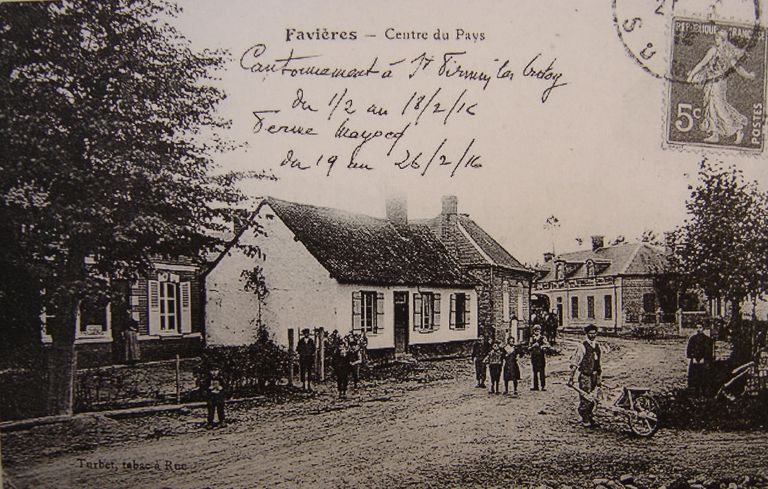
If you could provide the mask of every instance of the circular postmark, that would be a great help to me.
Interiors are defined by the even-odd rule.
[[[698,37],[714,47],[718,31],[729,32],[729,43],[736,47],[731,62],[732,66],[721,73],[709,74],[714,77],[723,77],[730,73],[738,63],[744,60],[751,49],[760,42],[761,33],[759,0],[712,0],[708,3],[697,0],[651,0],[647,1],[625,0],[612,0],[613,21],[617,34],[628,56],[645,71],[656,78],[685,83],[697,83],[701,81],[690,78],[691,65],[687,70],[681,60],[674,57],[676,44],[690,45]],[[711,39],[704,40],[708,34]]]

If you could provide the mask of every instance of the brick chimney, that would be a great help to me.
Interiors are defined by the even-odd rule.
[[[405,226],[408,224],[407,209],[407,201],[404,195],[388,196],[385,202],[387,219],[395,226]]]
[[[444,240],[450,240],[452,236],[452,230],[456,227],[458,210],[458,198],[454,195],[446,195],[442,197],[442,209],[440,217],[441,219],[441,237]]]
[[[595,251],[599,249],[604,247],[604,235],[595,235],[591,236],[592,247],[592,251]]]
[[[554,257],[554,253],[552,252],[545,252],[543,255],[545,264],[546,263],[552,261],[552,260]]]

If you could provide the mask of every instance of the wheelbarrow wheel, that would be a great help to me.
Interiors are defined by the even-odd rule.
[[[634,400],[634,412],[630,414],[628,419],[630,428],[633,433],[639,436],[650,437],[657,431],[659,426],[658,411],[658,404],[654,398],[649,395],[645,394],[638,397]]]

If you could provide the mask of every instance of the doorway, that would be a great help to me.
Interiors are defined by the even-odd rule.
[[[394,292],[394,332],[395,354],[407,353],[408,345],[408,324],[409,312],[408,303],[408,292]]]

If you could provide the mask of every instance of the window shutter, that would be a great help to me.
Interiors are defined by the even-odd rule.
[[[160,332],[160,307],[159,286],[159,282],[155,280],[148,280],[148,298],[149,334]]]
[[[383,328],[384,308],[384,292],[378,292],[376,297],[375,312],[375,318],[373,326],[373,333],[378,333],[379,328]]]
[[[436,292],[433,296],[434,300],[433,305],[434,316],[433,321],[433,330],[437,330],[440,328],[441,298],[441,294]]]
[[[422,299],[421,294],[417,293],[413,293],[413,302],[414,306],[413,311],[413,327],[414,331],[421,329],[422,325]]]
[[[362,308],[362,297],[360,291],[352,292],[352,330],[361,330]]]
[[[192,333],[191,308],[191,283],[187,281],[188,282],[181,282],[179,285],[181,308],[181,334]]]
[[[456,329],[456,310],[457,294],[453,292],[450,297],[449,325],[449,329]]]
[[[465,294],[464,297],[465,297],[464,312],[464,327],[465,329],[469,327],[470,325],[470,321],[471,317],[470,313],[471,295],[472,294]]]

